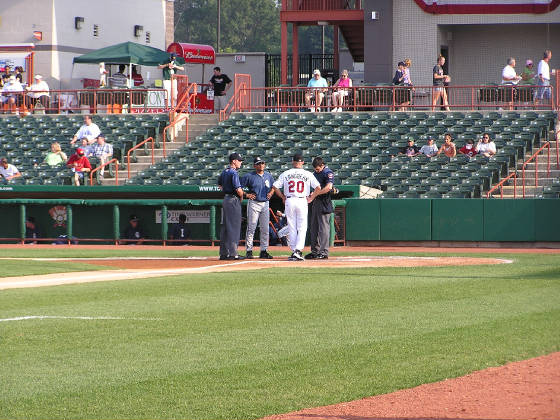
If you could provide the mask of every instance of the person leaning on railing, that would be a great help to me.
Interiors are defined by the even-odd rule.
[[[35,82],[26,88],[28,92],[26,98],[26,102],[28,107],[35,106],[39,103],[45,108],[47,108],[49,103],[49,87],[40,74],[34,76]]]

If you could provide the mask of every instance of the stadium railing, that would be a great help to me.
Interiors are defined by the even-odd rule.
[[[515,109],[520,110],[552,110],[560,108],[557,96],[553,87],[548,87],[552,99],[538,103],[533,102],[533,93],[537,86],[524,85],[520,86],[508,85],[469,85],[467,86],[449,86],[445,87],[448,97],[449,107],[453,110]],[[374,111],[378,110],[395,111],[400,109],[413,110],[426,110],[430,111],[439,110],[442,106],[441,102],[432,106],[432,100],[436,91],[437,87],[433,86],[417,86],[411,87],[387,85],[375,85],[371,86],[358,86],[349,88],[349,94],[343,109],[347,111]],[[240,84],[224,110],[220,114],[220,120],[224,120],[233,112],[282,112],[307,111],[308,107],[304,101],[305,93],[311,89],[304,87],[290,87],[286,86],[253,88],[244,86]],[[330,110],[332,93],[337,89],[329,86],[321,104],[322,110]]]
[[[522,178],[523,198],[525,198],[526,174],[526,169],[527,165],[533,161],[535,162],[535,186],[537,189],[539,183],[538,170],[538,156],[542,150],[547,149],[547,176],[551,175],[550,174],[550,149],[551,147],[550,142],[546,142],[528,159],[524,163],[522,167]],[[557,154],[557,168],[560,168]],[[558,152],[558,146],[557,149]]]
[[[143,141],[135,145],[135,146],[128,150],[127,155],[127,165],[128,177],[130,180],[130,167],[131,159],[130,157],[132,152],[149,142],[151,142],[151,156],[152,166],[155,162],[154,151],[154,141],[153,137],[149,137]]]
[[[6,101],[1,104],[0,112],[25,114],[33,112],[37,113],[58,114],[70,112],[77,113],[81,112],[94,113],[155,113],[168,112],[167,99],[167,90],[156,88],[110,89],[85,88],[87,89],[63,90],[49,90],[47,100],[44,96],[37,98],[30,98],[29,93],[38,94],[42,92],[14,92],[4,93],[4,97],[13,96],[15,100],[15,106],[10,106]]]
[[[514,193],[513,191],[514,198],[517,198],[516,194],[517,186],[517,173],[516,171],[511,173],[511,174],[504,178],[496,185],[489,190],[486,198],[491,198],[493,192],[499,189],[500,191],[500,198],[504,199],[503,198],[503,187],[509,180],[513,178],[514,186]]]
[[[94,185],[93,181],[93,177],[94,173],[98,172],[107,167],[107,170],[110,164],[115,164],[115,185],[119,185],[118,170],[119,163],[118,159],[114,158],[104,164],[97,167],[91,171],[90,172],[90,185]]]

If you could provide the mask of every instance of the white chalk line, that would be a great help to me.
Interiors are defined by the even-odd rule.
[[[95,316],[59,316],[37,315],[33,315],[31,316],[23,316],[10,318],[6,318],[0,319],[0,322],[20,321],[27,320],[59,319],[80,320],[130,320],[147,321],[151,321],[162,320],[158,318],[138,318],[134,317],[130,318],[122,317]]]

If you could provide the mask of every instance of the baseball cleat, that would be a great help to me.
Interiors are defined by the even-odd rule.
[[[310,253],[304,256],[306,257],[303,257],[307,260],[317,259],[318,257],[318,255],[313,253]]]
[[[235,255],[237,256],[229,256],[225,259],[228,260],[244,260],[245,258],[246,257],[239,255]]]
[[[328,255],[320,254],[316,256],[316,259],[328,259]]]
[[[293,256],[298,260],[303,261],[304,259],[304,258],[301,251],[300,250],[296,250],[292,255]]]
[[[253,252],[248,250],[246,253],[246,254],[245,258],[247,259],[251,259],[255,258],[253,256]]]
[[[273,259],[273,256],[269,254],[266,250],[262,251],[261,251],[259,255],[259,258],[264,259]]]

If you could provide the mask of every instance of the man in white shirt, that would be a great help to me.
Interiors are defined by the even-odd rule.
[[[545,99],[545,98],[549,100],[551,98],[550,77],[550,72],[549,63],[552,54],[550,50],[546,50],[544,53],[543,58],[539,63],[537,73],[537,82],[538,86],[537,90],[535,94],[535,104],[538,104],[539,101]]]
[[[304,261],[302,251],[305,245],[305,240],[307,229],[308,203],[311,203],[321,189],[320,184],[312,173],[303,169],[304,160],[302,154],[294,154],[292,161],[293,168],[283,172],[273,185],[275,193],[282,199],[285,205],[285,211],[289,233],[288,236],[288,243],[293,252],[289,259],[292,261]],[[314,192],[310,194],[312,188]],[[283,189],[283,193],[279,190]]]
[[[512,84],[516,85],[521,79],[521,76],[517,75],[514,68],[516,64],[515,58],[510,57],[507,61],[507,65],[504,68],[502,72],[502,84]]]
[[[73,145],[77,140],[81,140],[82,138],[86,138],[89,145],[93,144],[97,138],[101,133],[99,128],[96,124],[92,122],[92,118],[91,115],[84,115],[84,125],[82,125],[76,134],[75,134],[70,143]]]
[[[17,115],[18,114],[17,106],[21,105],[22,101],[23,91],[23,87],[19,81],[17,81],[15,75],[10,75],[7,82],[2,89],[1,94],[1,103],[8,103],[11,111],[14,107]]]
[[[437,155],[438,150],[439,150],[432,137],[427,138],[427,144],[423,145],[420,149],[418,153],[426,155],[428,157],[432,157],[436,155]]]
[[[43,80],[41,75],[35,75],[35,82],[25,89],[28,91],[27,96],[31,99],[28,103],[35,105],[39,102],[44,108],[48,108],[49,91],[49,87],[47,83]]]
[[[22,175],[21,174],[17,168],[13,165],[8,163],[7,159],[6,158],[2,158],[1,160],[0,158],[0,175],[2,178],[3,182],[7,182],[13,180],[11,179],[19,177]]]

